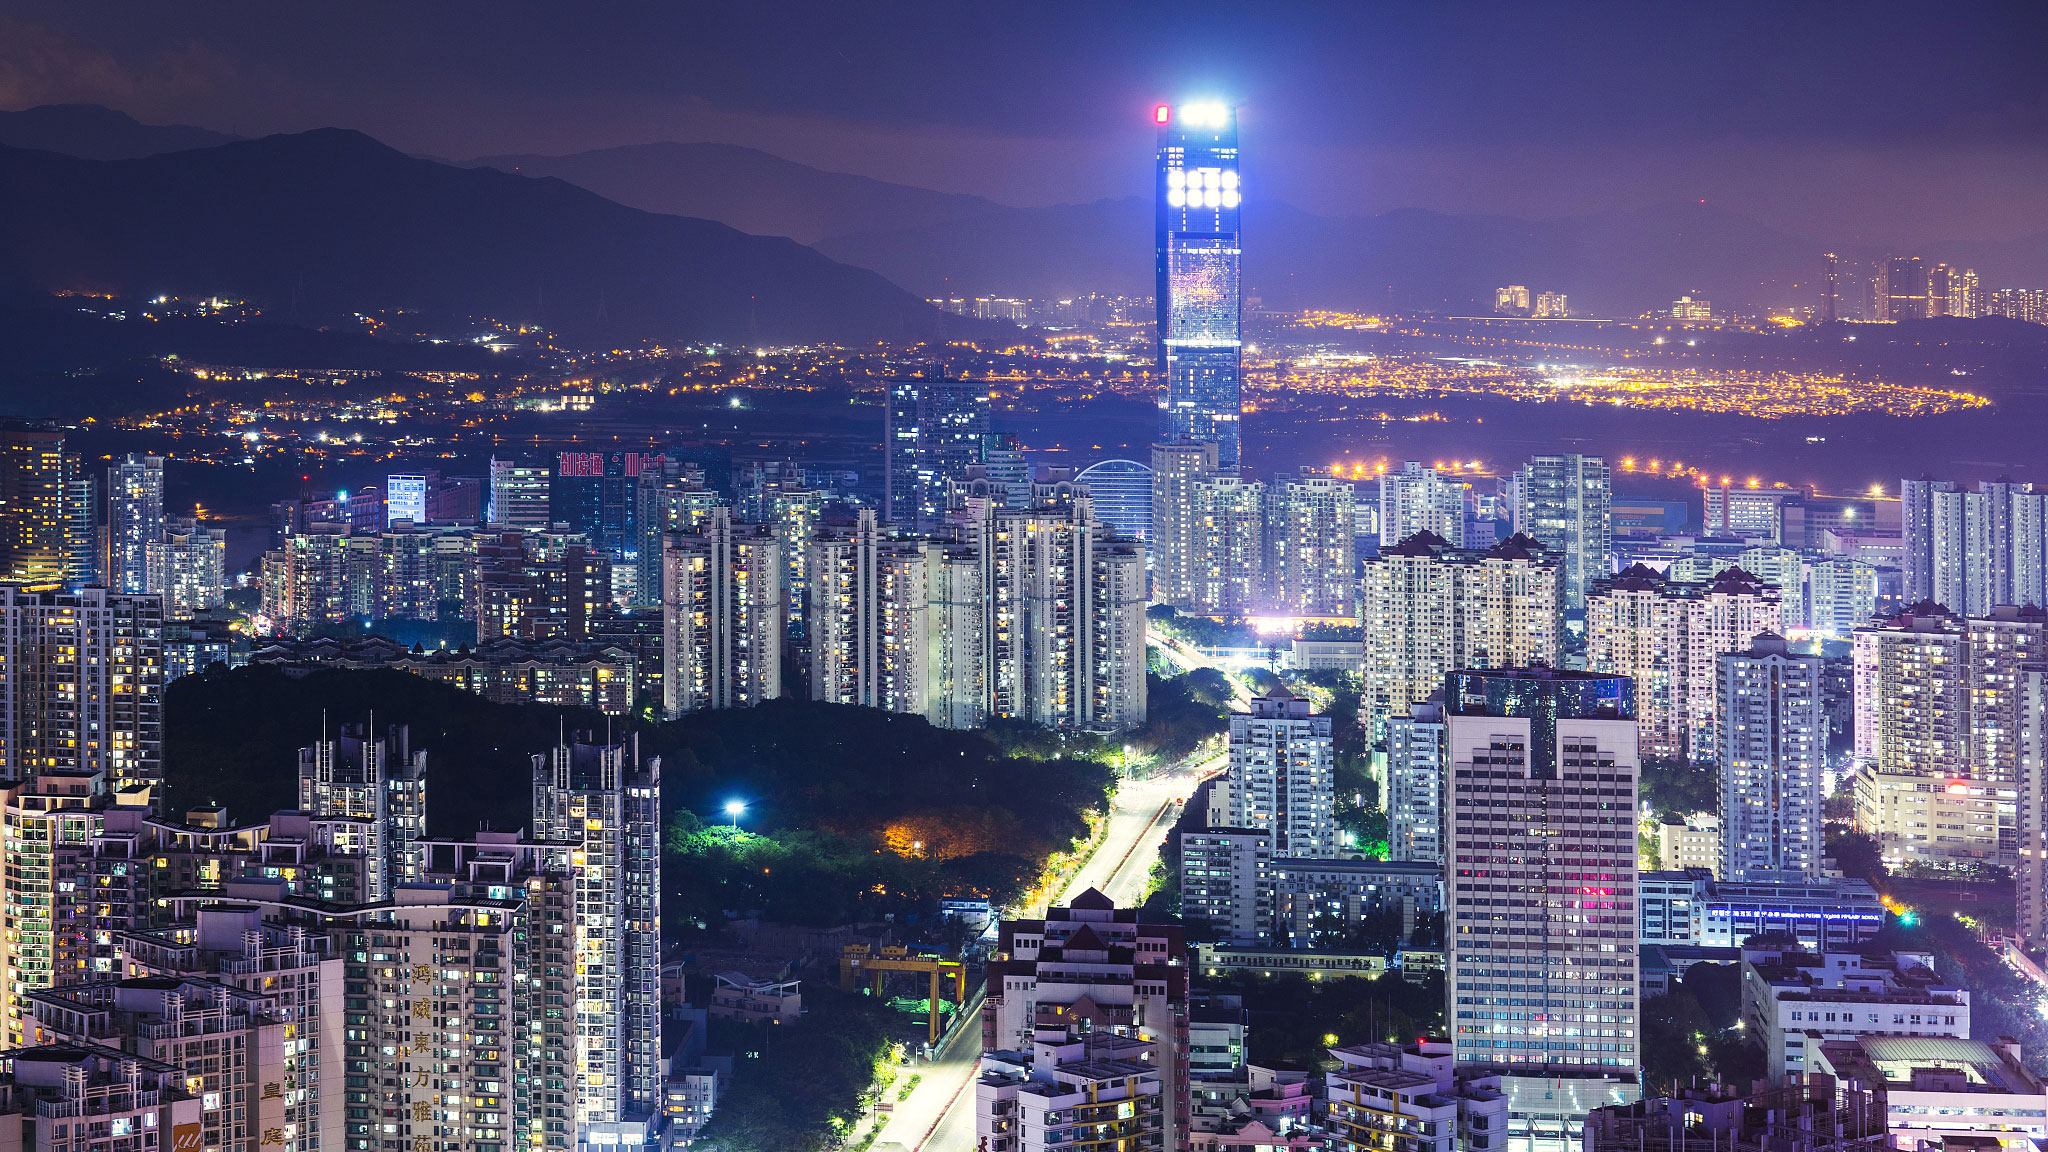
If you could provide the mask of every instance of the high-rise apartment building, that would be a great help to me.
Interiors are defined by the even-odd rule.
[[[1233,475],[1241,463],[1241,314],[1239,209],[1242,195],[1235,109],[1222,104],[1194,104],[1156,109],[1158,133],[1155,181],[1156,291],[1159,374],[1165,380],[1160,439],[1169,443],[1201,442],[1217,444],[1218,468]]]
[[[1532,312],[1531,292],[1525,285],[1510,285],[1495,289],[1494,310],[1495,314],[1526,316]]]
[[[226,582],[225,561],[226,531],[199,527],[192,519],[170,521],[145,548],[145,591],[162,597],[164,614],[171,617],[187,617],[216,608],[224,601]]]
[[[978,726],[986,718],[985,613],[981,594],[982,566],[978,551],[970,546],[925,539],[891,539],[882,535],[872,510],[863,510],[853,531],[825,530],[809,545],[811,698],[920,715],[936,726],[960,729]]]
[[[1840,319],[1840,305],[1843,270],[1839,257],[1834,253],[1824,253],[1824,268],[1821,284],[1821,294],[1816,318],[1821,323],[1832,323]]]
[[[1415,461],[1406,461],[1399,472],[1383,473],[1380,478],[1379,539],[1382,548],[1397,544],[1419,533],[1429,532],[1456,548],[1465,546],[1466,487],[1463,482],[1449,479]]]
[[[702,470],[665,456],[643,459],[635,490],[636,516],[640,536],[637,544],[636,581],[632,604],[641,607],[656,607],[662,602],[664,541],[669,533],[690,533],[696,531],[724,502],[717,493],[704,487]]]
[[[1929,268],[1920,257],[1890,257],[1880,263],[1874,297],[1876,313],[1873,319],[1879,322],[1896,322],[1902,320],[1924,318],[1935,315],[1929,285]]]
[[[766,526],[734,524],[726,510],[720,507],[694,533],[670,535],[666,541],[664,593],[664,687],[666,713],[671,717],[710,708],[748,707],[780,696],[782,647],[786,629],[784,578],[786,574],[779,538]]]
[[[1206,924],[1220,940],[1233,945],[1255,946],[1269,943],[1273,895],[1269,873],[1274,835],[1270,829],[1210,827],[1181,832],[1179,842],[1182,917],[1185,923]]]
[[[162,780],[162,698],[164,678],[161,604],[157,596],[124,594],[95,586],[71,591],[0,586],[0,770],[15,780],[52,768],[104,772],[112,787]]]
[[[147,548],[162,538],[164,527],[164,461],[163,457],[131,454],[109,467],[107,482],[109,555],[106,568],[108,587],[131,594],[152,591],[148,583]]]
[[[1003,920],[990,969],[982,1012],[983,1053],[1032,1053],[1041,1042],[1070,1042],[1086,1032],[1151,1044],[1150,1059],[1118,1079],[1127,1080],[1154,1072],[1162,1100],[1153,1148],[1181,1148],[1189,1135],[1188,968],[1182,959],[1187,944],[1182,926],[1145,923],[1137,909],[1120,909],[1092,888],[1064,907],[1049,908],[1043,920]],[[1066,1130],[1079,1116],[1050,1120],[1055,1130]]]
[[[1961,621],[1943,610],[1925,608],[1856,630],[1853,636],[1854,722],[1856,759],[1883,772],[1969,776],[1969,678],[1968,637]]]
[[[1592,671],[1629,677],[1633,681],[1635,708],[1644,754],[1710,763],[1717,752],[1717,657],[1723,653],[1748,650],[1754,637],[1765,632],[1780,633],[1783,627],[1780,591],[1739,568],[1726,569],[1705,583],[1673,581],[1641,564],[1592,585],[1587,604],[1587,667]]]
[[[587,638],[591,619],[612,603],[611,560],[578,533],[534,530],[497,532],[476,539],[469,616],[476,621],[479,641],[508,637],[524,640],[581,640]],[[401,541],[419,534],[386,534]],[[375,538],[360,538],[375,549]]]
[[[1093,514],[1090,500],[1081,496],[1069,507],[993,513],[971,528],[984,561],[983,594],[989,613],[985,654],[991,716],[1026,718],[1043,726],[1112,734],[1142,725],[1146,709],[1145,570],[1143,545],[1115,537]]]
[[[1982,482],[1972,491],[1952,482],[1926,478],[1903,481],[1902,590],[1907,604],[1931,601],[1961,615],[1982,616],[1998,605],[2048,605],[2048,488],[2003,480]]]
[[[1515,475],[1513,521],[1515,530],[1540,542],[1562,559],[1565,610],[1582,611],[1588,584],[1610,572],[1608,556],[1612,539],[1612,496],[1609,466],[1603,457],[1574,453],[1536,456]]]
[[[1295,697],[1281,686],[1266,695],[1252,700],[1249,712],[1231,714],[1228,749],[1230,765],[1223,786],[1228,788],[1229,827],[1260,830],[1269,833],[1274,856],[1331,858],[1338,848],[1334,808],[1334,749],[1329,716],[1314,714],[1309,701]]]
[[[1444,675],[1453,669],[1559,663],[1562,626],[1562,560],[1536,542],[1519,534],[1484,550],[1455,548],[1431,533],[1417,533],[1364,563],[1359,616],[1364,626],[1363,713],[1371,732],[1382,735],[1386,722],[1441,689]]]
[[[1717,879],[1738,883],[1814,883],[1822,878],[1822,779],[1827,760],[1828,726],[1823,706],[1823,662],[1819,656],[1792,655],[1782,636],[1760,634],[1746,650],[1718,656],[1717,758],[1721,782],[1721,851]]]
[[[2048,663],[2048,612],[2040,608],[2003,606],[1964,621],[1968,657],[1968,757],[1973,776],[2006,783],[2020,782],[2024,776],[2024,749],[2022,739],[2024,724],[2023,669]]]
[[[1875,614],[1878,594],[1878,572],[1872,565],[1852,559],[1833,559],[1810,562],[1806,567],[1806,626],[1815,633],[1838,640],[1846,640],[1855,629],[1867,625]]]
[[[945,518],[949,482],[964,479],[970,466],[982,463],[990,435],[988,385],[964,381],[906,378],[889,383],[884,434],[884,519],[891,523],[927,530],[938,527]]]
[[[1267,585],[1266,606],[1283,616],[1355,616],[1357,589],[1355,552],[1356,526],[1355,488],[1348,481],[1306,474],[1295,477],[1277,477],[1268,490],[1265,520]]]
[[[355,902],[391,900],[398,885],[419,882],[423,871],[414,844],[426,835],[426,750],[410,750],[408,727],[394,724],[380,737],[367,725],[341,725],[336,733],[298,751],[299,809],[316,821],[349,821],[332,839],[333,848],[361,858],[365,880]]]
[[[1512,1116],[1505,1147],[1571,1147],[1590,1109],[1636,1098],[1641,1061],[1636,911],[1638,757],[1632,683],[1622,676],[1532,668],[1452,672],[1444,685],[1447,797],[1446,1015],[1458,1068],[1499,1072]]]
[[[1390,717],[1387,726],[1388,759],[1386,811],[1389,819],[1389,860],[1440,863],[1444,861],[1443,786],[1444,721],[1441,693],[1411,704],[1406,715]]]
[[[1218,476],[1198,483],[1193,492],[1194,598],[1189,610],[1198,614],[1243,615],[1260,606],[1268,570],[1265,525],[1265,485],[1231,476]]]
[[[540,841],[569,843],[573,859],[580,860],[573,897],[579,920],[566,1014],[578,1021],[574,1114],[581,1124],[614,1124],[657,1113],[661,1104],[661,824],[659,810],[660,759],[641,759],[636,736],[616,744],[599,744],[586,732],[533,759],[534,838]]]
[[[545,531],[551,526],[549,503],[551,480],[547,467],[494,456],[489,461],[489,502],[485,517],[488,524],[513,529]]]
[[[51,423],[36,423],[0,429],[0,576],[11,582],[35,584],[56,583],[75,574],[71,479],[73,471],[65,454],[63,431]]]
[[[1946,295],[1944,314],[1964,318],[1975,318],[1986,314],[1984,296],[1978,275],[1974,269],[1957,269],[1951,268],[1947,270]]]
[[[1217,449],[1214,443],[1164,443],[1151,447],[1152,521],[1152,600],[1192,612],[1197,604],[1197,576],[1200,554],[1207,544],[1199,534],[1195,499],[1199,487],[1217,476]]]
[[[617,560],[636,554],[641,544],[639,521],[638,481],[642,469],[655,465],[658,457],[648,453],[615,451],[609,452],[560,452],[549,484],[549,520],[584,536],[594,548]]]
[[[1570,317],[1567,294],[1562,293],[1546,291],[1536,294],[1532,315],[1535,318],[1565,319]]]

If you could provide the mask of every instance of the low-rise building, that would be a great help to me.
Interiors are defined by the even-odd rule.
[[[2019,863],[2019,783],[1974,777],[1884,771],[1867,764],[1852,779],[1857,826],[1876,839],[1888,869],[1915,864],[1954,869],[1982,863],[2011,867]]]
[[[1275,857],[1270,864],[1274,940],[1308,948],[1314,942],[1319,923],[1346,929],[1355,928],[1372,914],[1398,914],[1400,922],[1399,942],[1406,942],[1414,932],[1419,917],[1443,910],[1443,868],[1439,863],[1427,861],[1393,861]]]
[[[1372,1042],[1328,1050],[1343,1067],[1326,1075],[1327,1121],[1333,1149],[1397,1149],[1411,1152],[1491,1152],[1508,1147],[1509,1103],[1498,1074],[1461,1075],[1454,1069],[1452,1044],[1446,1040],[1424,1039],[1411,1044]]]
[[[1087,1031],[1033,1044],[1030,1054],[1002,1051],[984,1054],[984,1072],[976,1084],[976,1133],[986,1152],[1045,1152],[1082,1147],[1155,1150],[1165,1147],[1163,1133],[1165,1114],[1159,1067],[1153,1062],[1154,1043],[1105,1031]]]
[[[1832,1152],[1874,1152],[1886,1148],[1884,1125],[1873,1094],[1820,1076],[1743,1093],[1720,1083],[1679,1088],[1675,1094],[1595,1109],[1585,1120],[1582,1152]]]
[[[756,980],[740,972],[730,971],[717,974],[709,1009],[710,1017],[752,1023],[794,1024],[803,1012],[799,981]]]
[[[1638,892],[1639,939],[1646,944],[1735,947],[1756,936],[1785,935],[1810,950],[1851,951],[1876,936],[1884,921],[1885,911],[1880,897],[1866,881],[1841,877],[1806,883],[1729,883],[1715,880],[1702,869],[1640,873]]]
[[[1648,944],[1695,944],[1702,936],[1705,904],[1712,885],[1712,876],[1703,870],[1642,871],[1638,876],[1637,899],[1640,943]]]
[[[1703,869],[1713,876],[1719,877],[1722,829],[1719,817],[1710,814],[1696,813],[1686,817],[1682,824],[1663,823],[1658,826],[1658,853],[1662,869],[1670,871]]]
[[[1873,1036],[1940,1037],[1968,1038],[1970,1026],[1970,991],[1937,981],[1931,955],[1905,952],[1871,956],[1841,952],[1812,953],[1784,939],[1743,948],[1743,1023],[1764,1044],[1769,1078],[1780,1083],[1787,1074],[1816,1071],[1815,1056],[1821,1043]]]
[[[1297,974],[1316,979],[1347,977],[1379,978],[1389,970],[1387,958],[1377,952],[1343,951],[1275,947],[1251,948],[1202,943],[1196,946],[1196,968],[1207,976],[1246,974],[1265,976]]]
[[[1866,1036],[1820,1043],[1814,1057],[1814,1071],[1833,1078],[1846,1091],[1873,1095],[1891,1148],[2032,1148],[2048,1136],[2048,1088],[2024,1066],[2020,1043],[2008,1036],[1989,1043],[1958,1036]]]

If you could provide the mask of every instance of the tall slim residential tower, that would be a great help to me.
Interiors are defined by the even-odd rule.
[[[410,751],[407,726],[393,725],[379,738],[369,725],[342,725],[336,734],[298,751],[299,808],[316,820],[347,820],[357,822],[355,835],[335,838],[337,848],[351,849],[365,861],[360,899],[367,902],[391,899],[398,884],[420,881],[423,872],[413,845],[426,834],[426,751]]]
[[[1330,717],[1313,714],[1310,703],[1277,686],[1270,694],[1252,700],[1250,712],[1231,714],[1228,776],[1230,827],[1270,832],[1273,856],[1334,858],[1338,836],[1334,816],[1334,756]]]
[[[1609,573],[1608,557],[1612,539],[1611,478],[1605,458],[1572,453],[1535,456],[1515,477],[1513,515],[1514,528],[1560,554],[1564,564],[1564,596],[1566,611],[1584,610],[1587,584]]]
[[[1719,766],[1722,784],[1720,881],[1735,883],[1808,883],[1821,879],[1822,841],[1821,784],[1826,761],[1828,724],[1823,707],[1823,660],[1818,656],[1791,655],[1783,637],[1767,633],[1757,636],[1747,651],[1720,654],[1717,664]]]
[[[1191,610],[1199,614],[1245,615],[1261,605],[1267,571],[1265,519],[1265,485],[1226,474],[1198,483],[1194,492],[1194,595]]]
[[[76,566],[73,557],[71,522],[67,507],[71,490],[62,430],[46,422],[0,429],[0,578],[21,583],[55,583],[71,576]]]
[[[1637,751],[1632,685],[1627,677],[1531,668],[1452,672],[1444,688],[1447,789],[1447,1018],[1458,1068],[1501,1073],[1512,1116],[1505,1147],[1576,1147],[1584,1115],[1593,1108],[1636,1099],[1640,1051],[1636,894]]]
[[[163,597],[163,609],[167,616],[186,617],[218,607],[225,595],[225,530],[201,528],[191,519],[169,521],[156,540],[151,541],[145,549],[146,591]]]
[[[1841,270],[1838,256],[1831,252],[1824,254],[1824,268],[1818,312],[1818,320],[1822,323],[1832,323],[1839,319],[1840,279]]]
[[[1202,103],[1155,109],[1158,143],[1156,162],[1156,291],[1159,371],[1165,381],[1161,438],[1168,442],[1209,442],[1218,445],[1218,467],[1232,473],[1240,466],[1241,363],[1240,216],[1241,189],[1235,109],[1227,105]]]
[[[1388,795],[1385,807],[1389,817],[1389,860],[1412,861],[1441,864],[1444,858],[1443,817],[1443,773],[1444,725],[1441,693],[1410,705],[1407,715],[1389,718],[1387,728],[1388,750]]]
[[[534,837],[541,842],[569,842],[579,864],[572,906],[580,912],[567,1014],[575,1020],[577,1075],[568,1087],[575,1094],[576,1118],[582,1125],[616,1123],[657,1113],[661,1099],[660,758],[641,759],[636,736],[617,744],[598,744],[591,733],[577,733],[575,740],[533,757]]]
[[[1416,461],[1407,461],[1399,472],[1385,473],[1380,478],[1379,540],[1382,547],[1395,544],[1421,532],[1431,533],[1457,548],[1465,545],[1465,484],[1447,479]],[[1556,547],[1552,542],[1544,541],[1547,546]]]
[[[990,434],[988,385],[962,381],[927,379],[907,379],[890,382],[885,412],[884,447],[884,519],[891,523],[925,529],[937,527],[945,518],[948,483],[965,478],[968,467],[983,462]]]
[[[1213,443],[1164,443],[1151,448],[1152,534],[1149,544],[1152,554],[1152,600],[1184,610],[1193,610],[1197,602],[1197,565],[1204,545],[1197,530],[1196,507],[1197,489],[1217,475],[1217,446]]]
[[[1354,616],[1356,609],[1355,532],[1356,514],[1355,491],[1350,482],[1321,476],[1303,475],[1296,477],[1277,477],[1268,489],[1266,517],[1268,581],[1267,602],[1272,609],[1287,616]]]
[[[164,528],[164,461],[163,457],[132,454],[109,467],[107,482],[109,555],[106,570],[108,586],[120,592],[135,593],[150,591],[147,572],[147,548],[161,539]]]
[[[735,525],[724,508],[717,508],[696,533],[670,535],[665,550],[664,633],[664,694],[669,717],[706,709],[750,706],[781,696],[781,655],[785,629],[785,566],[776,534],[763,525]]]

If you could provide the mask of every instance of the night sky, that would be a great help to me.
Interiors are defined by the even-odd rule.
[[[1702,198],[1823,244],[1926,244],[2007,239],[2048,229],[2048,4],[1551,4],[851,3],[630,3],[406,2],[148,4],[86,0],[0,0],[0,107],[96,101],[152,122],[181,122],[248,135],[332,125],[359,128],[408,151],[456,159],[501,152],[561,152],[655,140],[713,140],[748,145],[811,164],[1029,206],[1147,191],[1151,104],[1213,96],[1240,104],[1248,171],[1299,207],[1336,216],[1411,207],[1549,217]]]

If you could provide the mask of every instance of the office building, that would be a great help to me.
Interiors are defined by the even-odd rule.
[[[583,1124],[612,1124],[653,1116],[661,1107],[661,823],[659,811],[660,758],[641,758],[636,735],[616,744],[598,744],[589,733],[533,757],[534,839],[571,845],[572,859],[579,860],[573,897],[581,929],[575,941],[571,986],[573,1013],[579,1024],[575,1113]]]
[[[1806,626],[1812,632],[1824,638],[1847,640],[1856,628],[1867,626],[1876,614],[1879,578],[1876,567],[1858,560],[1835,559],[1809,562],[1806,566]]]
[[[991,513],[968,528],[983,559],[983,602],[989,605],[984,653],[990,716],[1025,718],[1043,726],[1115,734],[1143,724],[1146,704],[1145,575],[1144,546],[1116,538],[1093,514],[1090,500],[1081,496],[1069,507]]]
[[[1627,677],[1539,668],[1453,671],[1444,684],[1447,776],[1447,1008],[1457,1068],[1500,1073],[1512,1113],[1520,1113],[1526,1129],[1509,1133],[1510,1146],[1563,1147],[1576,1140],[1584,1115],[1594,1108],[1637,1098],[1636,1074],[1641,1065],[1635,899],[1638,757],[1633,686]]]
[[[191,519],[172,520],[145,549],[145,591],[162,597],[164,614],[173,617],[189,617],[218,607],[224,602],[226,581],[225,566],[226,531],[201,528]]]
[[[2048,1089],[2025,1061],[2020,1043],[2006,1035],[1987,1042],[1952,1036],[1863,1036],[1848,1040],[1823,1041],[1811,1059],[1816,1081],[1838,1084],[1837,1093],[1866,1109],[1857,1130],[1875,1132],[1889,1148],[1976,1148],[2037,1146],[2048,1134]]]
[[[164,679],[161,606],[157,596],[124,594],[97,587],[66,591],[0,586],[0,769],[14,779],[56,768],[103,772],[112,786],[162,780],[162,700]]]
[[[987,975],[987,995],[982,1007],[982,1046],[985,1061],[998,1053],[1034,1053],[1030,1067],[1035,1075],[1046,1060],[1035,1057],[1035,1044],[1068,1044],[1084,1032],[1150,1046],[1151,1060],[1116,1078],[1127,1081],[1155,1075],[1160,1104],[1156,1147],[1179,1148],[1189,1133],[1188,969],[1183,959],[1188,944],[1181,926],[1145,923],[1137,909],[1120,909],[1092,888],[1064,907],[1050,907],[1042,920],[1004,919]],[[978,1110],[993,1121],[1004,1112],[985,1106]],[[1044,1117],[1056,1131],[1068,1123]],[[1003,1131],[1014,1135],[1027,1126],[1021,1123]],[[1025,1061],[1005,1058],[1016,1069]]]
[[[1266,607],[1284,617],[1355,617],[1357,593],[1355,546],[1357,530],[1354,486],[1347,481],[1306,474],[1295,477],[1277,477],[1268,490],[1265,516],[1267,589]]]
[[[1230,945],[1253,946],[1268,943],[1272,920],[1272,882],[1269,875],[1273,833],[1267,828],[1212,827],[1182,832],[1179,837],[1181,908],[1184,922],[1205,925],[1214,938]]]
[[[1735,882],[1812,882],[1822,878],[1822,778],[1827,759],[1828,727],[1823,709],[1822,658],[1791,654],[1783,638],[1767,632],[1756,637],[1749,649],[1718,656],[1717,763],[1720,769],[1722,838],[1718,878]]]
[[[1085,488],[1097,516],[1120,537],[1151,545],[1153,517],[1152,504],[1153,470],[1141,462],[1124,459],[1101,460],[1081,470],[1074,478],[1075,483]]]
[[[398,885],[417,882],[423,877],[414,844],[426,835],[426,750],[411,751],[407,726],[393,724],[382,737],[375,734],[368,725],[341,725],[336,733],[298,751],[299,809],[317,821],[350,821],[349,829],[335,837],[335,847],[360,856],[364,863],[364,891],[350,902],[371,902],[392,899]]]
[[[892,539],[882,535],[873,510],[862,510],[853,530],[824,530],[810,544],[810,686],[812,699],[921,715],[936,726],[961,729],[977,727],[986,719],[987,693],[981,556],[975,548],[928,539]]]
[[[0,576],[11,582],[34,584],[56,583],[70,578],[76,570],[71,480],[76,472],[65,456],[63,431],[46,421],[0,429]]]
[[[1200,535],[1196,515],[1196,490],[1217,475],[1217,449],[1213,443],[1192,444],[1157,444],[1151,448],[1152,537],[1148,545],[1155,557],[1152,566],[1152,600],[1191,612],[1197,604],[1197,573],[1206,542]]]
[[[1390,717],[1387,726],[1388,761],[1386,810],[1389,822],[1389,860],[1442,864],[1444,859],[1443,822],[1443,707],[1440,693],[1410,704],[1407,715]]]
[[[386,514],[384,527],[401,522],[424,523],[433,518],[430,509],[433,502],[431,477],[426,473],[389,474],[385,488]]]
[[[1262,483],[1229,476],[1218,476],[1198,482],[1193,490],[1193,599],[1187,610],[1197,614],[1243,615],[1252,611],[1262,603],[1268,569],[1264,520],[1265,489]]]
[[[1717,750],[1717,657],[1722,653],[1746,650],[1757,634],[1782,631],[1780,591],[1739,568],[1727,568],[1705,583],[1672,581],[1640,563],[1593,585],[1587,605],[1587,667],[1593,671],[1629,677],[1636,685],[1635,698],[1644,754],[1710,763]]]
[[[1498,1075],[1475,1072],[1457,1065],[1453,1043],[1424,1037],[1411,1043],[1373,1041],[1328,1049],[1339,1066],[1324,1075],[1328,1127],[1336,1149],[1399,1148],[1407,1152],[1499,1152],[1509,1148],[1514,1125],[1509,1116],[1509,1100]]]
[[[1221,104],[1192,104],[1156,110],[1158,134],[1155,181],[1156,289],[1159,376],[1165,381],[1160,440],[1170,443],[1200,442],[1217,444],[1217,466],[1230,475],[1240,467],[1241,365],[1240,210],[1241,190],[1235,109]]]
[[[1588,584],[1610,572],[1609,553],[1613,535],[1611,477],[1605,458],[1573,453],[1536,456],[1514,476],[1512,514],[1514,530],[1541,543],[1562,560],[1565,610],[1583,611]]]
[[[558,453],[554,474],[549,481],[549,520],[585,537],[593,548],[616,560],[636,555],[641,543],[638,494],[640,473],[660,458],[641,452],[589,452],[571,451]]]
[[[1436,535],[1420,532],[1363,563],[1359,617],[1364,627],[1363,715],[1375,737],[1383,735],[1387,720],[1442,689],[1444,675],[1452,669],[1559,663],[1562,625],[1562,561],[1535,541],[1516,535],[1485,550],[1455,548]]]
[[[968,467],[982,463],[990,434],[988,386],[965,381],[908,379],[889,382],[884,433],[884,521],[920,530],[936,529],[945,519],[949,483],[966,477]]]
[[[1870,955],[1858,952],[1811,952],[1788,942],[1761,941],[1743,946],[1742,974],[1743,1026],[1764,1045],[1769,1079],[1780,1083],[1788,1073],[1813,1073],[1819,1044],[1871,1036],[1968,1038],[1970,1031],[1970,990],[1938,980],[1930,954],[1904,952]]]
[[[485,518],[488,525],[511,529],[546,531],[551,525],[549,504],[551,480],[547,467],[494,456],[489,461],[489,495]]]
[[[109,467],[107,480],[109,557],[106,569],[110,589],[134,594],[150,591],[147,573],[146,552],[150,544],[161,539],[164,529],[164,461],[163,457],[131,454]]]
[[[1387,472],[1380,475],[1379,541],[1383,550],[1422,532],[1432,534],[1454,547],[1465,546],[1466,486],[1463,482],[1449,479],[1415,461],[1406,461],[1399,472]]]
[[[664,707],[671,718],[702,709],[746,707],[780,696],[782,649],[786,629],[784,581],[786,570],[777,536],[767,527],[734,523],[721,507],[694,533],[669,535],[665,547],[664,638]]]
[[[1314,714],[1310,702],[1293,696],[1281,685],[1252,701],[1249,712],[1233,712],[1230,719],[1229,766],[1225,782],[1229,798],[1229,826],[1270,832],[1274,856],[1334,857],[1338,848],[1334,809],[1334,749],[1329,716]]]

